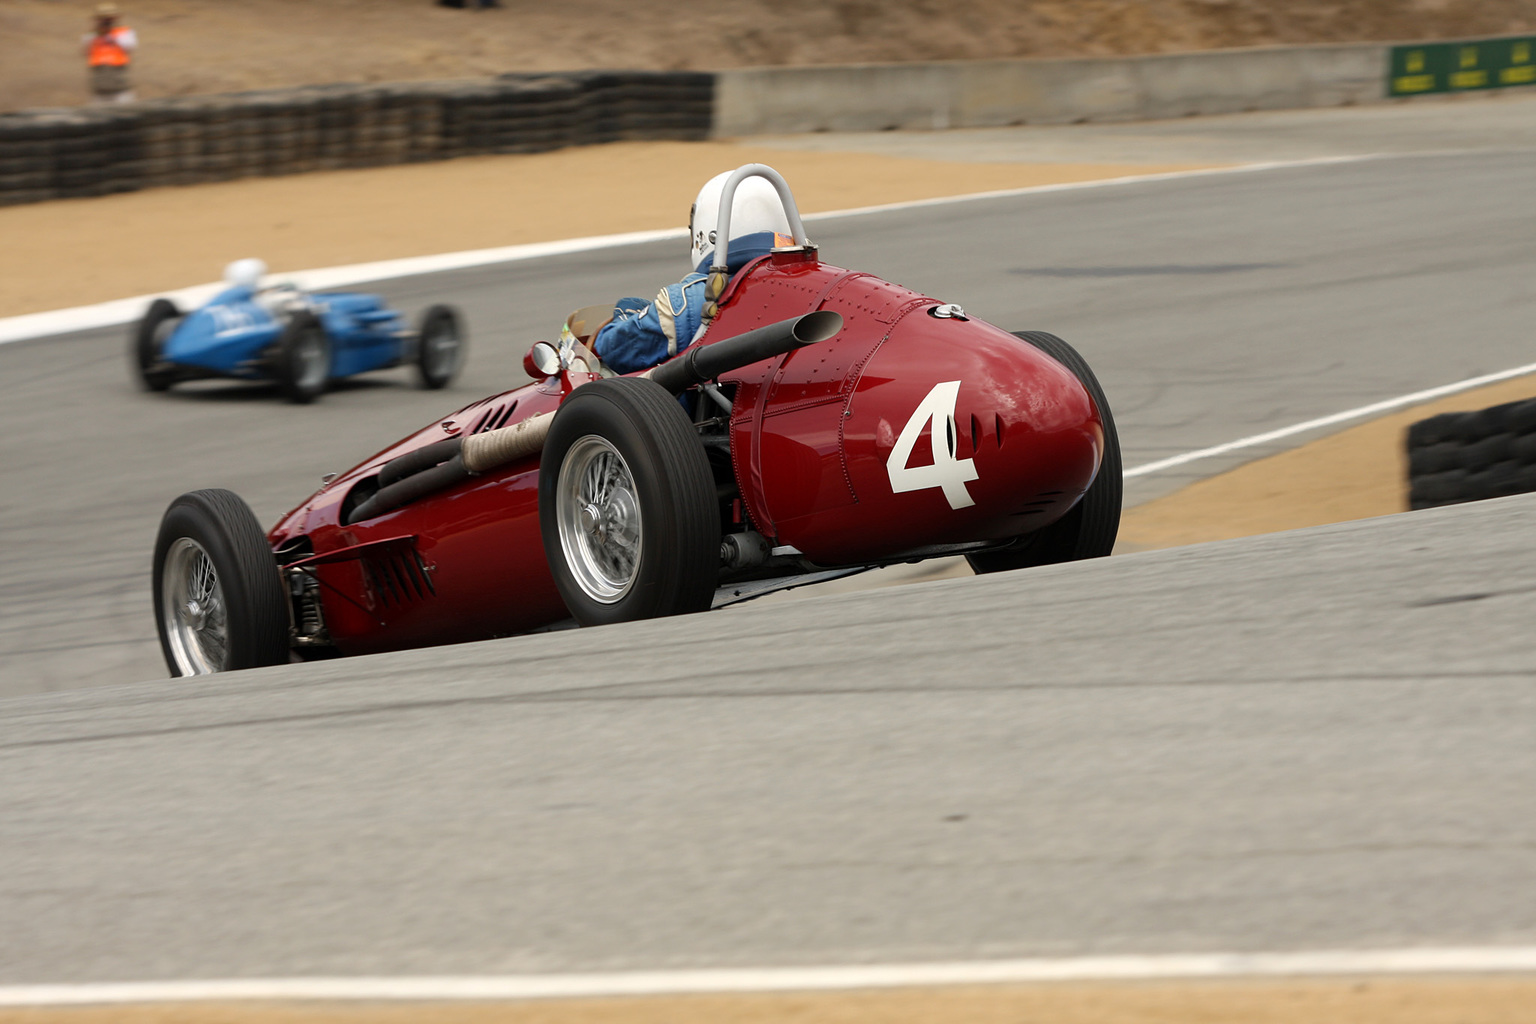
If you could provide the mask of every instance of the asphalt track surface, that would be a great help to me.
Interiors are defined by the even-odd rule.
[[[497,972],[1033,955],[1531,942],[1536,936],[1536,804],[1528,498],[1088,564],[599,630],[252,673],[197,687],[171,682],[82,690],[161,675],[147,593],[148,557],[160,511],[176,492],[209,485],[238,489],[269,522],[331,472],[468,399],[515,384],[525,345],[595,296],[648,293],[679,270],[674,243],[386,283],[378,289],[410,310],[444,298],[464,306],[476,335],[467,375],[450,394],[412,391],[402,371],[343,387],[312,408],[287,408],[261,387],[215,384],[147,398],[129,384],[121,330],[1,347],[0,654],[5,694],[69,690],[0,704],[0,982],[352,973]],[[1536,190],[1529,151],[1403,157],[964,203],[814,224],[825,258],[923,289],[1006,327],[1056,330],[1085,351],[1113,400],[1130,466],[1530,360]],[[1134,482],[1133,501],[1179,484],[1175,473]]]
[[[213,685],[137,684],[0,703],[0,983],[248,976],[454,974],[1106,954],[1511,944],[1536,941],[1536,652],[1528,638],[1536,601],[1528,539],[1536,496],[1014,574],[957,580],[564,634],[236,674]]]

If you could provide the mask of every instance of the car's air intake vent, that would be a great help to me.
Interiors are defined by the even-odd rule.
[[[498,429],[507,423],[518,404],[517,400],[513,400],[502,408],[490,410],[481,420],[477,422],[470,432],[476,433]]]
[[[380,604],[385,607],[404,605],[434,595],[435,589],[426,563],[415,549],[395,548],[385,552],[363,558],[362,563],[371,588]]]

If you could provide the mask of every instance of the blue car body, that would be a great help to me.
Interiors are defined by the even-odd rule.
[[[184,317],[161,348],[160,357],[166,363],[205,371],[212,374],[253,380],[270,378],[269,358],[285,324],[257,301],[251,288],[236,286],[224,290],[199,309]],[[320,293],[307,296],[308,308],[317,316],[331,343],[330,377],[334,379],[399,365],[407,356],[413,337],[400,313],[387,307],[378,296],[359,293]]]

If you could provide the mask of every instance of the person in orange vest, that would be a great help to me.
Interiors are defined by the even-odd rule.
[[[134,96],[129,75],[132,53],[136,50],[138,42],[136,34],[130,27],[117,24],[121,13],[117,3],[103,2],[95,7],[95,30],[83,37],[82,49],[88,60],[91,89],[95,103],[122,103],[134,101]]]

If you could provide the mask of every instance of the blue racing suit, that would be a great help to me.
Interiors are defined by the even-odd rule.
[[[617,373],[625,374],[647,369],[675,356],[693,342],[698,332],[705,303],[705,289],[708,267],[713,258],[712,252],[699,265],[697,269],[678,282],[663,287],[652,302],[632,297],[621,299],[614,305],[614,318],[599,331],[594,340],[594,346],[602,362]],[[760,232],[731,239],[728,270],[733,275],[749,262],[768,253],[776,243],[774,232]]]

